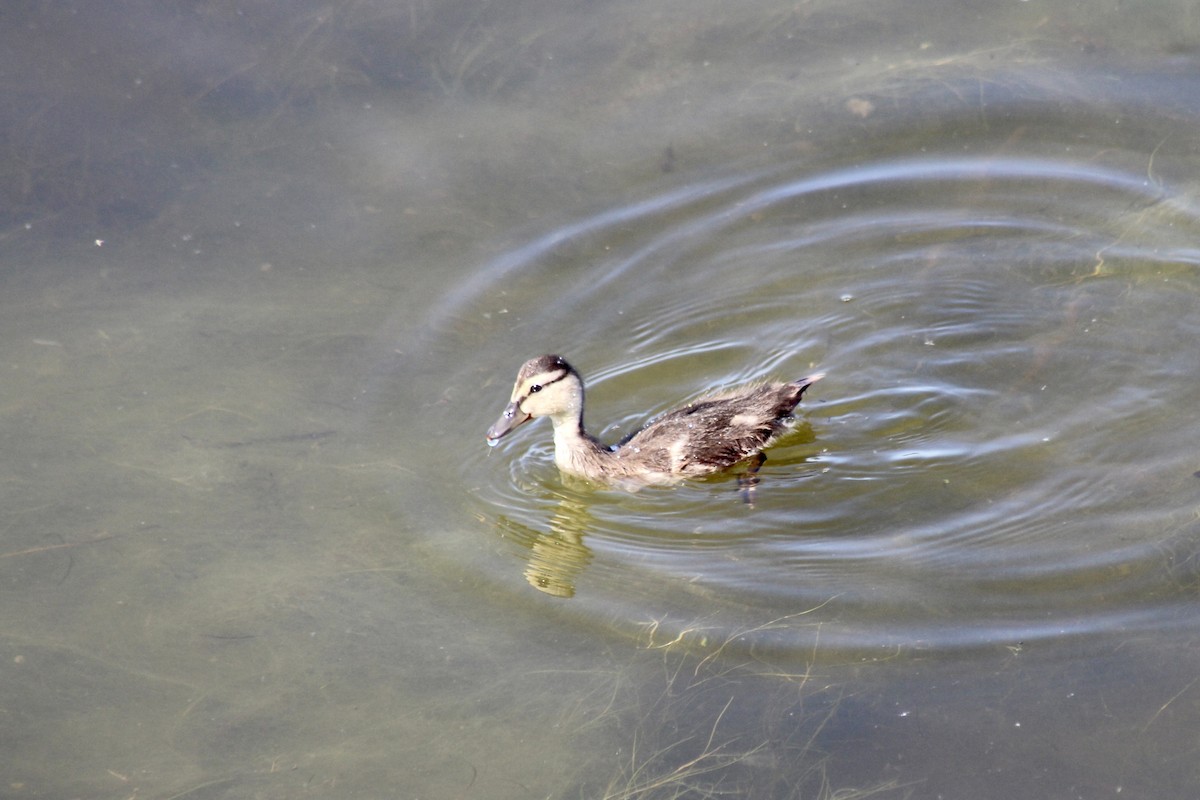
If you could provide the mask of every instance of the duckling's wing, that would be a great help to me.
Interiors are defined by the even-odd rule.
[[[808,386],[822,376],[818,375],[793,383],[766,384],[707,397],[668,412],[625,439],[618,445],[617,454],[624,463],[642,468],[678,474],[701,475],[726,469],[757,454],[788,426],[792,413]]]
[[[762,409],[747,410],[743,397],[702,401],[668,412],[632,436],[618,451],[622,459],[653,465],[656,470],[679,474],[700,475],[725,469],[755,454],[783,427],[784,421],[765,417]]]

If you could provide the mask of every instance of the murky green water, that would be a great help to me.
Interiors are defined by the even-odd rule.
[[[0,276],[0,744],[3,797],[467,797],[512,798],[1189,797],[1196,789],[1197,631],[1200,236],[1195,132],[1200,15],[1177,1],[1101,10],[1029,3],[967,9],[958,4],[625,4],[363,2],[317,6],[24,5],[4,29],[3,193]],[[588,426],[613,442],[674,404],[738,382],[828,372],[806,397],[796,431],[770,452],[752,509],[728,477],[628,492],[562,480],[553,465],[548,424],[530,424],[489,450],[483,440],[523,359],[550,350],[566,354],[588,379]]]

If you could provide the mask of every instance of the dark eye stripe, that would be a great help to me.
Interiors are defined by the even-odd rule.
[[[564,379],[570,372],[564,372],[552,379],[539,384],[535,384],[530,387],[527,395],[521,400],[528,399],[529,395],[539,392],[545,388]]]

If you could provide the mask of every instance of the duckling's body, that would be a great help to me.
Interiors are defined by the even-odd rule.
[[[541,415],[550,418],[554,428],[555,462],[562,472],[603,483],[615,482],[668,483],[683,477],[701,476],[724,470],[747,461],[752,472],[766,459],[762,452],[787,428],[806,389],[824,375],[816,374],[792,383],[764,383],[703,397],[683,407],[667,412],[611,449],[586,432],[583,425],[584,389],[581,377],[560,355],[544,355],[524,363],[519,372],[508,408],[486,434],[491,445],[523,423]]]

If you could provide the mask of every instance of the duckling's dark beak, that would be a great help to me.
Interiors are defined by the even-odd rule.
[[[533,417],[521,410],[518,403],[514,400],[505,410],[497,422],[487,431],[486,438],[489,446],[494,446],[498,440]]]

